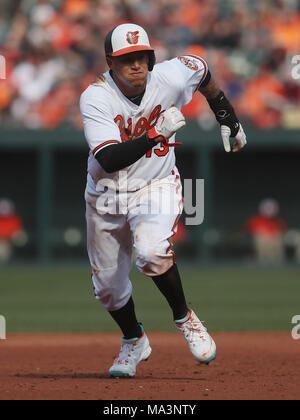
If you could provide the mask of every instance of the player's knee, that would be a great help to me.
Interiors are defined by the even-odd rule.
[[[97,301],[99,301],[104,308],[109,311],[113,311],[117,310],[121,308],[126,304],[132,293],[132,286],[130,282],[122,282],[117,285],[113,280],[109,281],[107,277],[103,278],[99,273],[97,274],[93,273],[92,278],[93,283],[94,287],[94,295]],[[113,284],[116,287],[112,287]]]
[[[138,269],[146,275],[150,277],[160,275],[167,271],[171,267],[173,263],[173,256],[166,253],[166,249],[158,244],[157,245],[153,244],[146,243],[139,246],[136,250],[137,259],[136,264]]]
[[[114,293],[115,291],[111,289],[105,289],[107,290],[96,291],[95,289],[95,297],[107,311],[113,311],[118,310],[124,306],[130,297],[130,294],[121,297],[117,295]]]

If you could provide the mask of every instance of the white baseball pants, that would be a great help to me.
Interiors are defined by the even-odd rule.
[[[85,194],[87,229],[87,243],[88,253],[92,270],[92,279],[96,298],[109,311],[117,310],[126,305],[132,293],[132,286],[129,276],[132,266],[133,247],[136,254],[136,267],[147,276],[155,276],[163,274],[174,264],[175,255],[172,249],[171,238],[177,230],[177,224],[183,209],[182,188],[178,172],[176,167],[168,177],[155,181],[136,192],[115,192],[111,190],[98,192],[90,176],[89,175]]]

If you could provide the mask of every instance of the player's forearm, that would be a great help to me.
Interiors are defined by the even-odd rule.
[[[239,122],[236,115],[234,110],[231,104],[215,80],[212,76],[209,82],[205,87],[199,87],[199,91],[205,96],[210,107],[214,113],[216,118],[220,125],[224,125],[229,127],[231,131],[231,136],[235,137],[238,132],[239,128]]]
[[[139,138],[121,143],[108,146],[96,154],[95,157],[106,172],[111,173],[118,171],[133,164],[147,153],[151,148],[157,144],[157,141],[148,139],[147,134]]]

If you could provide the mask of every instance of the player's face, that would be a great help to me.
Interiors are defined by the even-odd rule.
[[[137,94],[141,92],[145,89],[147,80],[148,70],[149,56],[147,52],[143,51],[139,51],[115,57],[111,57],[107,58],[108,63],[113,73],[115,81],[124,93],[129,95],[132,94]]]

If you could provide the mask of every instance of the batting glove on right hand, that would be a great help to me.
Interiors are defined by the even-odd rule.
[[[159,137],[163,137],[165,142],[168,143],[167,140],[176,132],[181,128],[186,125],[185,119],[181,111],[174,106],[172,106],[169,108],[160,115],[155,126],[151,128],[148,132],[148,139],[155,139]],[[162,140],[157,139],[159,143]]]
[[[233,148],[233,152],[236,152],[240,150],[247,144],[246,135],[243,129],[241,124],[239,122],[239,129],[237,133],[234,138],[235,138],[235,142]],[[231,151],[231,147],[230,140],[231,130],[228,126],[224,125],[221,125],[221,134],[223,141],[224,147],[226,152],[230,152]]]

